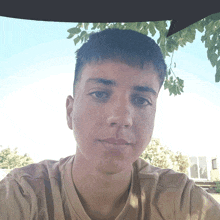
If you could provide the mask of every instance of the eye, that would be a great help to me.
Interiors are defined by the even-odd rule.
[[[89,94],[90,95],[95,98],[98,99],[102,100],[106,100],[108,98],[109,94],[106,92],[100,91],[96,91]]]
[[[143,107],[143,106],[152,105],[148,100],[142,97],[133,97],[132,101],[135,105]]]

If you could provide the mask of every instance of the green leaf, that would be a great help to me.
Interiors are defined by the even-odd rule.
[[[164,89],[170,88],[169,87],[169,83],[167,79],[166,79],[164,83]]]
[[[172,38],[171,37],[167,39],[167,42],[166,47],[168,52],[172,53],[173,51],[178,49],[178,42]]]
[[[171,73],[171,69],[169,69],[168,74],[169,76]]]
[[[147,37],[148,35],[148,30],[147,29],[143,29],[141,33],[146,35]]]
[[[157,40],[157,44],[160,44],[161,40],[161,35]]]
[[[205,47],[208,48],[211,46],[211,42],[209,37],[207,37],[205,41]]]
[[[68,39],[72,38],[74,35],[75,34],[70,33],[68,37],[66,38]]]
[[[87,41],[90,35],[91,34],[86,33],[85,37],[84,35],[85,41]]]
[[[214,67],[215,66],[217,62],[218,56],[213,50],[209,50],[208,48],[207,55],[207,56],[210,61],[212,66]]]
[[[99,23],[93,23],[93,27],[90,29],[94,30],[98,27]]]
[[[81,31],[81,29],[76,27],[69,29],[68,30],[69,33],[74,35],[80,33]]]
[[[107,23],[100,23],[99,27],[101,31],[105,29],[106,29]]]
[[[77,24],[78,29],[79,28],[83,28],[83,22],[82,24],[81,22]]]
[[[167,52],[165,46],[166,45],[160,45],[161,51],[163,55],[164,60],[167,55]]]
[[[187,39],[188,42],[192,43],[195,39],[195,33],[192,33],[192,32],[188,34],[186,39]]]
[[[197,26],[196,26],[198,31],[200,31],[202,33],[204,30],[204,26],[202,22],[200,21],[201,22],[197,22]]]
[[[74,40],[75,45],[80,41],[80,37],[78,35]]]
[[[136,30],[139,31],[140,31],[140,30],[142,27],[142,22],[136,22]]]
[[[152,36],[154,36],[156,33],[155,28],[153,22],[150,22],[149,26],[149,30]]]
[[[166,38],[164,35],[160,35],[159,42],[158,42],[160,46],[165,46]]]
[[[75,29],[75,28],[76,27],[72,28],[71,28],[66,31],[70,33]]]
[[[80,35],[80,37],[84,37],[82,36],[86,35],[87,32],[86,31],[82,31]]]
[[[216,71],[215,78],[215,82],[220,82],[220,60],[218,60],[216,66]]]
[[[218,13],[216,13],[209,16],[209,18],[215,21],[218,20],[220,20],[220,12]]]
[[[220,82],[220,69],[218,69],[215,75],[215,82]]]
[[[89,23],[84,23],[84,26],[85,30],[88,30]]]
[[[81,39],[81,43],[86,41],[88,39],[88,35],[86,31],[82,31],[80,35],[79,36],[80,41]]]
[[[184,81],[182,80],[178,77],[174,80],[173,81],[173,77],[172,75],[169,79],[165,79],[164,88],[164,89],[168,89],[171,97],[172,93],[173,94],[176,96],[177,95],[181,95],[182,91],[183,93]]]
[[[154,23],[156,28],[158,31],[163,31],[161,30],[165,29],[165,24],[161,21],[157,21]]]
[[[217,62],[218,56],[216,53],[213,53],[211,56],[210,61],[212,66],[214,67],[215,66]]]

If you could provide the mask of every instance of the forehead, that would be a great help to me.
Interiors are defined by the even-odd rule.
[[[129,87],[133,86],[145,85],[150,87],[155,90],[158,95],[160,85],[159,81],[159,77],[152,64],[145,64],[143,69],[136,67],[130,66],[126,64],[119,61],[105,61],[103,62],[95,63],[95,62],[88,64],[83,68],[81,77],[79,85],[80,86],[86,87],[93,84],[102,84],[107,86],[122,87]],[[97,79],[105,79],[103,80],[99,80]],[[106,78],[107,82],[104,82]]]

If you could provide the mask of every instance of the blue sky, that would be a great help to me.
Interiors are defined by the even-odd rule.
[[[18,147],[19,153],[28,153],[36,162],[46,159],[58,159],[75,153],[75,143],[72,132],[66,125],[65,104],[66,97],[72,93],[72,83],[74,78],[75,58],[75,52],[81,45],[75,46],[72,39],[67,39],[68,34],[67,30],[76,24],[70,23],[35,21],[0,17],[0,131],[0,144],[4,147],[10,146],[11,148]],[[169,96],[168,91],[162,89],[159,97],[153,137],[160,138],[162,143],[174,151],[180,151],[189,155],[213,155],[220,154],[220,146],[218,138],[220,104],[219,98],[220,92],[220,84],[214,82],[215,69],[211,65],[207,58],[206,49],[200,40],[201,34],[197,33],[196,39],[192,44],[188,44],[174,53],[174,61],[178,65],[174,70],[176,75],[185,80],[184,94],[180,96]],[[170,65],[170,58],[165,61]]]

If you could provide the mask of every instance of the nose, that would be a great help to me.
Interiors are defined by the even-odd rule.
[[[109,113],[109,117],[107,118],[107,122],[109,126],[125,127],[127,128],[131,127],[133,123],[132,116],[132,107],[128,99],[123,98],[118,98],[118,100],[117,101],[110,104],[110,106],[108,106]]]

